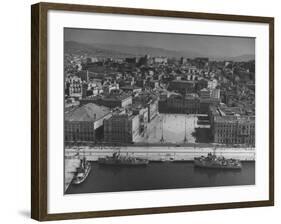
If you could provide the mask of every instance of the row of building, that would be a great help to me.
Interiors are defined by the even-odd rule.
[[[99,101],[104,105],[88,102],[83,104],[71,111],[65,113],[65,142],[90,142],[103,141],[109,143],[132,143],[138,136],[143,134],[146,131],[148,123],[158,114],[158,104],[157,100],[151,100],[145,103],[145,105],[140,105],[136,106],[132,104],[131,98],[126,98],[126,106],[122,107],[116,104],[118,102],[122,105],[122,101]],[[103,106],[107,103],[107,107]]]
[[[162,113],[174,113],[197,114],[206,114],[209,112],[209,108],[212,104],[216,106],[220,104],[220,90],[218,89],[212,89],[214,90],[206,89],[205,88],[201,90],[200,89],[199,94],[195,93],[191,93],[183,95],[181,94],[172,94],[168,97],[167,95],[161,95],[159,102],[159,112]]]
[[[171,62],[169,61],[175,61],[170,58],[163,56],[151,56],[147,54],[142,57],[134,57],[114,58],[108,58],[107,61],[109,61],[117,63],[127,63],[143,65],[162,64],[166,64]],[[199,57],[195,58],[192,60],[188,58],[182,57],[177,60],[177,62],[181,65],[189,64],[195,65],[199,68],[203,68],[207,66],[208,66],[209,60],[208,58],[204,57]],[[83,60],[82,63],[85,67],[85,65],[102,64],[106,62],[106,60],[99,59],[95,57],[88,57]]]
[[[214,142],[224,144],[243,144],[255,146],[255,116],[247,115],[243,109],[239,107],[228,107],[223,104],[218,106],[213,105],[209,107],[209,115],[211,126],[211,130]]]
[[[249,88],[244,84],[242,72],[238,78],[232,67],[230,72],[229,64],[209,62],[209,58],[198,58],[190,60],[182,58],[173,62],[173,58],[159,57],[152,57],[146,55],[138,58],[134,57],[130,58],[101,60],[93,58],[85,60],[81,65],[82,69],[70,69],[65,81],[65,97],[67,106],[65,112],[65,140],[70,142],[87,141],[102,141],[110,143],[129,143],[134,142],[136,138],[144,133],[148,124],[158,113],[176,113],[209,114],[213,139],[215,143],[230,144],[254,144],[254,107],[254,85],[250,82],[246,82],[252,88]],[[227,107],[220,103],[225,102]]]
[[[193,75],[190,75],[192,77],[197,77],[189,80],[181,80],[183,79],[174,80],[169,83],[168,90],[172,91],[176,91],[183,94],[197,92],[204,88],[209,89],[213,89],[217,88],[218,84],[218,81],[215,79],[208,80],[204,79],[198,79],[197,76]],[[188,76],[187,74],[187,78],[189,78],[189,74]]]

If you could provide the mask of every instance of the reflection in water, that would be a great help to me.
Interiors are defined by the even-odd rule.
[[[208,179],[210,185],[208,186],[217,186],[216,183],[219,182],[220,182],[220,178],[225,178],[226,176],[231,177],[235,179],[238,179],[241,174],[242,170],[238,169],[227,170],[215,169],[207,169],[198,167],[194,167],[193,171],[195,175],[200,176],[205,176],[206,179]]]

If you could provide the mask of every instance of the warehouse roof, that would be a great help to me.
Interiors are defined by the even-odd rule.
[[[65,118],[66,121],[95,121],[100,119],[111,112],[109,108],[102,106],[97,105],[93,103],[88,103],[90,104],[87,104],[77,108],[74,110],[68,113],[66,113]]]

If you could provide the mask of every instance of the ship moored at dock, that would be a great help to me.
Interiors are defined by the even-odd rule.
[[[103,165],[107,165],[126,166],[144,166],[148,164],[149,163],[149,159],[139,158],[132,155],[130,157],[128,154],[125,156],[121,155],[120,152],[115,152],[111,155],[113,156],[107,156],[103,158],[99,158],[98,161],[99,164]]]
[[[80,165],[77,169],[76,173],[73,179],[72,183],[76,184],[80,184],[85,181],[89,174],[91,170],[91,164],[88,160],[87,162],[85,156],[82,160],[81,158]]]
[[[209,153],[208,152],[207,156],[195,157],[194,160],[194,165],[195,167],[215,169],[240,169],[242,168],[242,164],[240,160],[234,159],[227,159],[222,156],[218,157],[215,154]]]

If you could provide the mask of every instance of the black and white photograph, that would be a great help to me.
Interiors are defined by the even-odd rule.
[[[64,76],[64,187],[64,194],[71,194],[134,191],[237,186],[248,185],[255,185],[255,67],[255,37],[203,35],[180,33],[169,33],[111,30],[75,28],[64,27],[64,74],[56,74]]]

